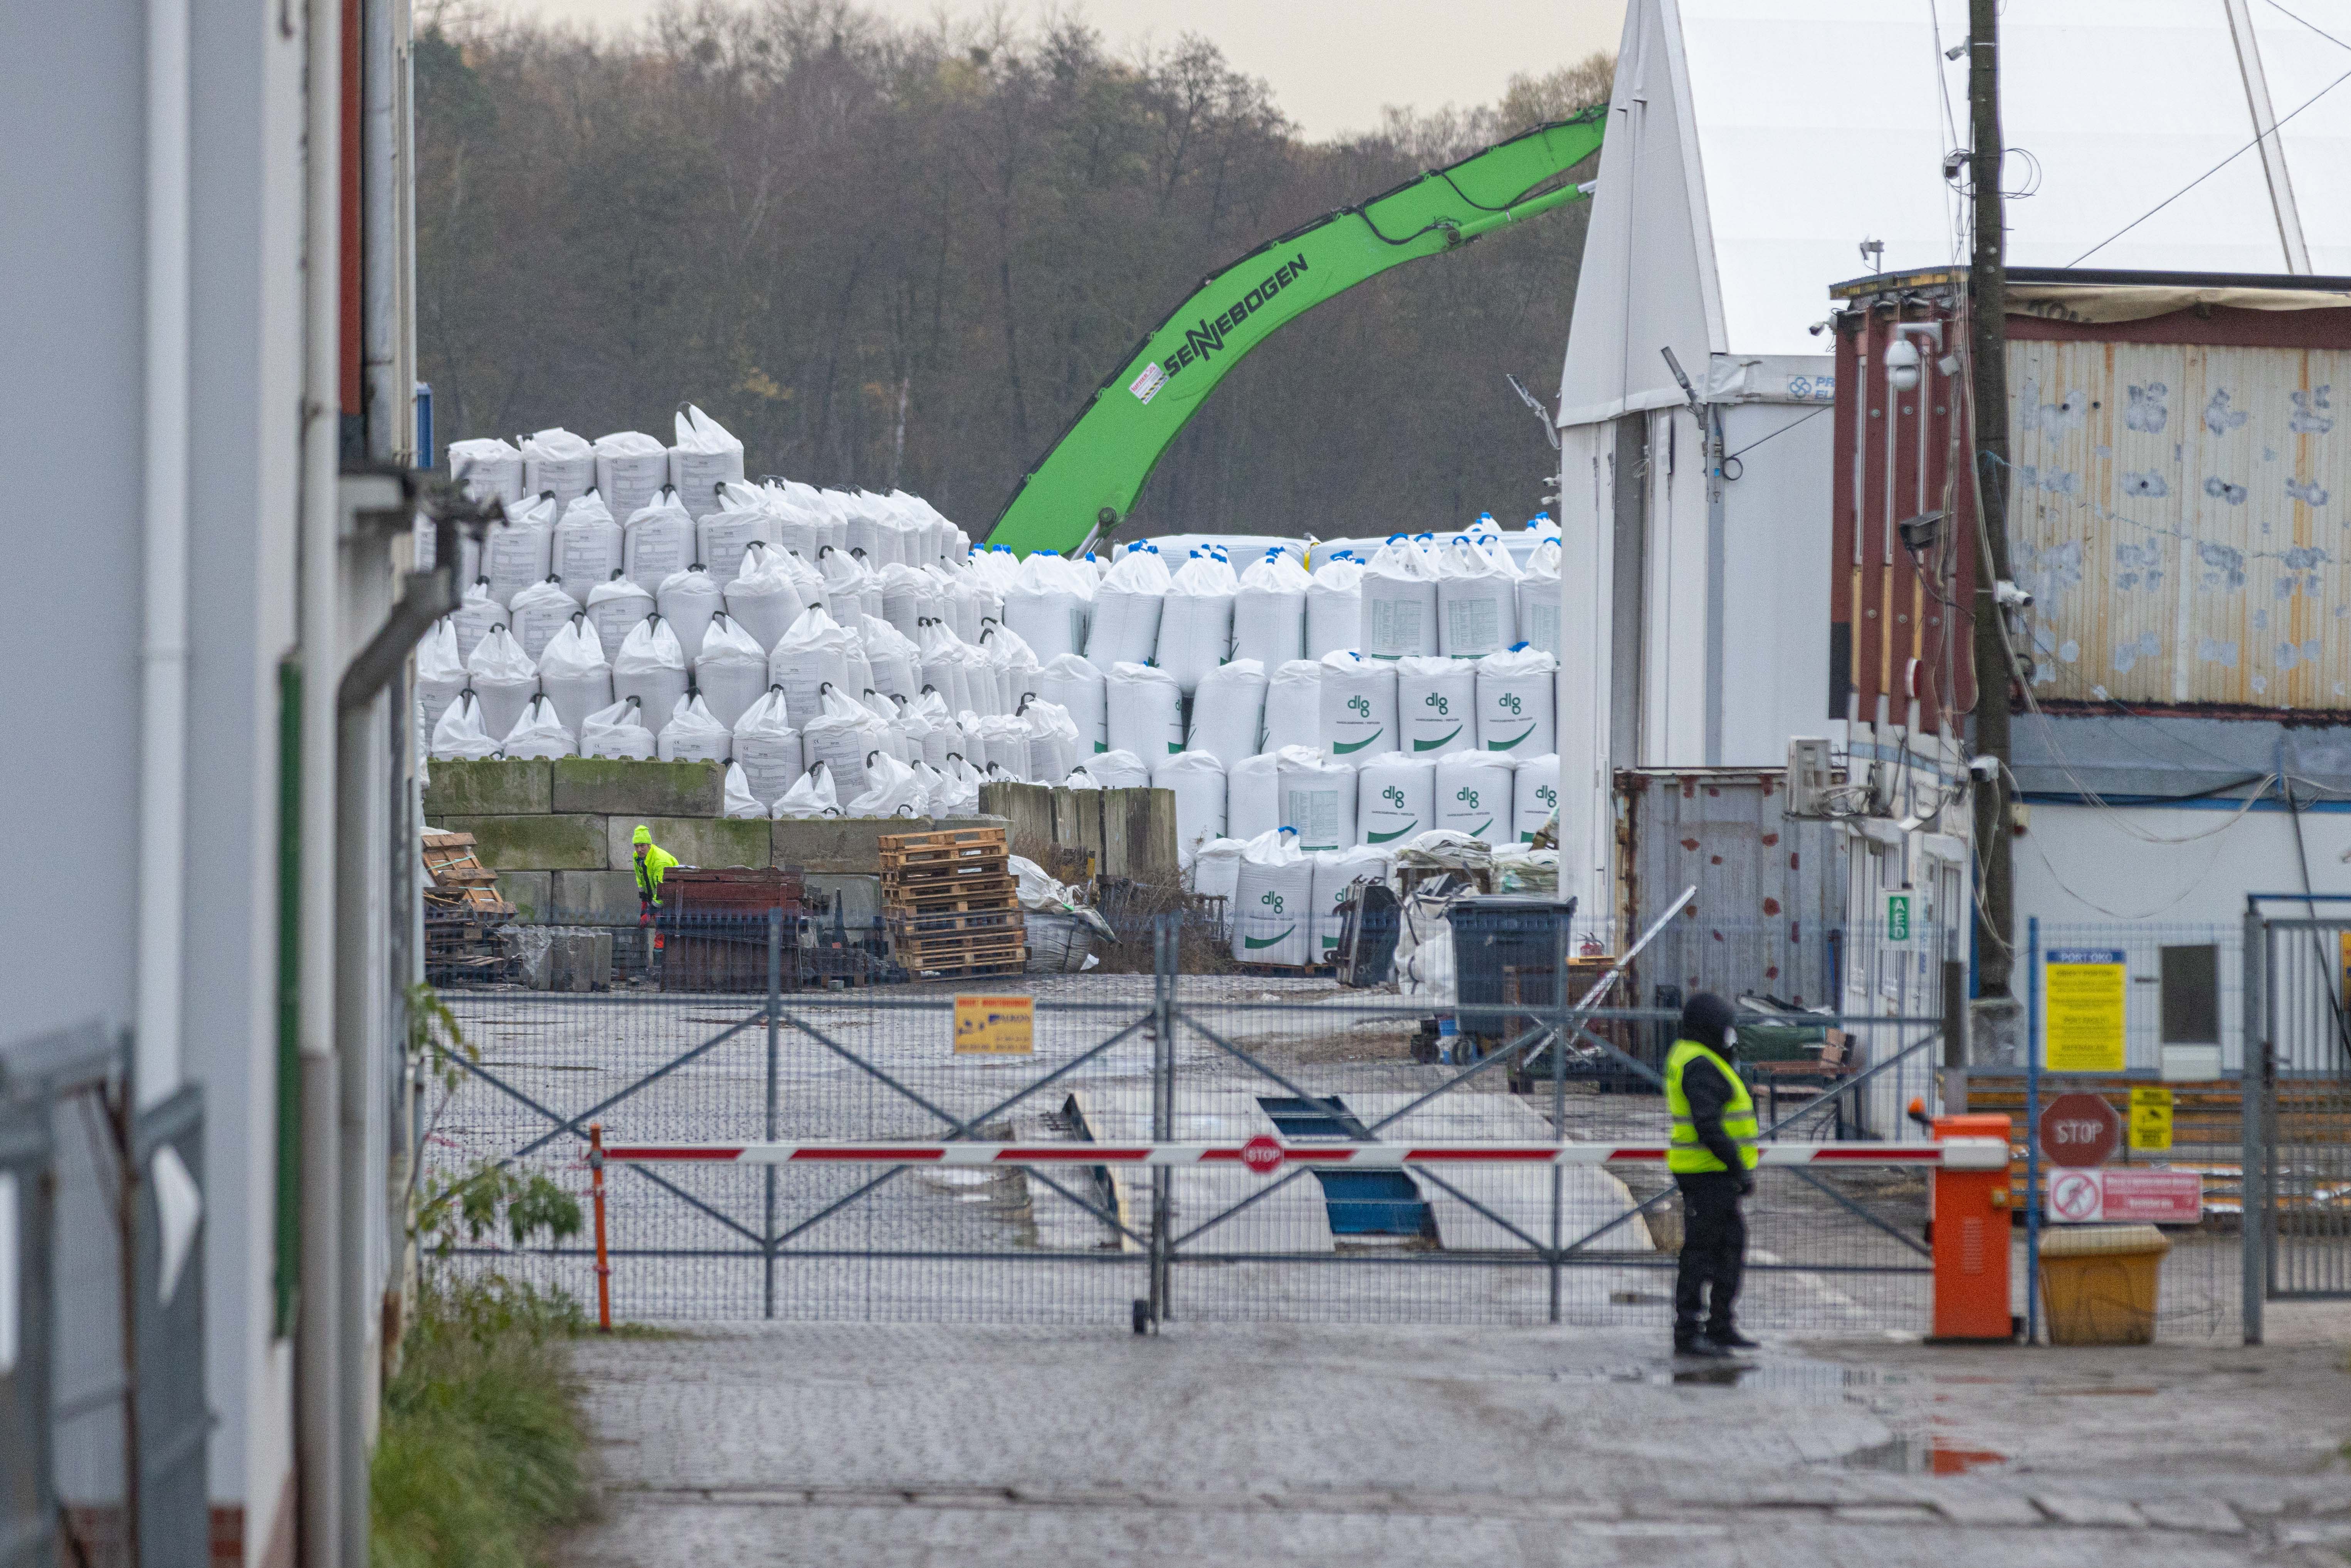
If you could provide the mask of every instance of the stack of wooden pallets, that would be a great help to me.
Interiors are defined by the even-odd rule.
[[[972,828],[879,838],[884,909],[895,958],[914,977],[952,977],[1021,972],[1027,957],[1025,920],[1017,899],[1017,883],[1008,868],[1006,832],[1002,828]]]
[[[498,932],[511,921],[516,908],[497,894],[496,873],[481,865],[472,833],[426,831],[422,835],[423,860],[432,883],[423,889],[427,977],[436,983],[507,978],[513,966],[512,956]]]

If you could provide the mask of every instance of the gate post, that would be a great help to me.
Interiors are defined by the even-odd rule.
[[[1180,946],[1179,916],[1164,914],[1154,922],[1154,1044],[1152,1122],[1154,1141],[1166,1143],[1173,1139],[1174,1050],[1174,999]],[[1171,1173],[1165,1166],[1153,1169],[1153,1207],[1150,1241],[1148,1317],[1154,1328],[1171,1315],[1171,1261],[1169,1248]]]
[[[1554,1020],[1552,1046],[1552,1105],[1555,1144],[1564,1145],[1564,1072],[1570,1019],[1570,919],[1564,917],[1555,924]],[[1562,1321],[1563,1166],[1554,1164],[1551,1174],[1548,1301],[1550,1323],[1558,1324]]]
[[[2274,1087],[2273,1055],[2267,1025],[2268,938],[2264,923],[2249,898],[2241,943],[2241,1327],[2245,1344],[2262,1343],[2264,1303],[2268,1287],[2274,1202],[2270,1187],[2270,1124],[2266,1114]]]
[[[766,1020],[766,1095],[765,1138],[773,1144],[778,1136],[778,1093],[782,909],[772,906],[768,913],[768,956]],[[764,1171],[764,1274],[763,1307],[766,1319],[774,1319],[777,1258],[777,1228],[778,1168],[770,1163]]]

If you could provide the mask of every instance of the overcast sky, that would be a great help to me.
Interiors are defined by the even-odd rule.
[[[1087,0],[1069,7],[1100,30],[1114,49],[1147,41],[1171,45],[1182,32],[1198,32],[1217,44],[1238,68],[1269,80],[1282,109],[1314,139],[1374,126],[1384,105],[1409,105],[1421,110],[1492,101],[1513,73],[1544,71],[1617,46],[1625,0]],[[496,11],[630,29],[655,11],[657,0],[489,0]],[[862,0],[868,8],[904,21],[927,22],[942,11],[958,19],[985,14],[986,0]],[[1012,5],[1014,15],[1041,16],[1040,5]]]

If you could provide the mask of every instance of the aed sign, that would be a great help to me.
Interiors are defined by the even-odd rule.
[[[2121,1072],[2126,1067],[2126,1000],[2127,982],[2126,954],[2120,949],[2052,949],[2045,955],[2043,977],[2044,1021],[2044,1069],[2051,1071]]]
[[[1030,1055],[1034,1051],[1033,998],[1027,996],[957,996],[954,999],[954,1053],[958,1054],[992,1055]]]
[[[1886,898],[1886,940],[1890,944],[1907,944],[1912,938],[1912,894],[1907,893],[1889,893]]]
[[[2172,1147],[2174,1092],[2163,1086],[2134,1086],[2130,1092],[2128,1132],[2128,1145],[2133,1151],[2158,1153],[2167,1152]]]

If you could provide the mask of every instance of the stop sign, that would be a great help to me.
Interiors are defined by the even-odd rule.
[[[2100,1094],[2074,1091],[2055,1096],[2041,1111],[2038,1123],[2039,1142],[2044,1156],[2056,1166],[2077,1167],[2097,1166],[2108,1159],[2117,1148],[2122,1126],[2117,1113]]]
[[[1260,1134],[1245,1141],[1239,1152],[1239,1158],[1249,1170],[1259,1175],[1265,1175],[1281,1165],[1287,1155],[1283,1145],[1273,1137]]]

